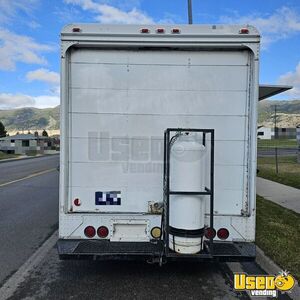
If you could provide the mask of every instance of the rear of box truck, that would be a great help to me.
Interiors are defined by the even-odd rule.
[[[168,259],[215,259],[232,260],[253,259],[255,255],[255,183],[256,161],[256,107],[258,99],[258,70],[259,36],[255,28],[236,26],[163,26],[163,32],[157,31],[157,27],[86,25],[68,25],[62,32],[61,150],[60,199],[60,216],[58,249],[61,258],[100,258],[109,259],[139,257],[160,261]],[[180,199],[166,193],[166,173],[176,177],[177,182],[192,182],[194,178],[199,178],[201,194],[186,189]],[[172,159],[172,148],[178,150],[176,161],[182,161],[177,173],[168,173]],[[167,222],[183,218],[192,225],[185,228],[174,228]],[[189,159],[196,150],[203,159],[200,163]],[[195,250],[189,252],[189,241],[199,241]],[[169,144],[166,140],[166,132],[174,137]],[[180,146],[187,157],[180,156]],[[180,240],[186,243],[175,249]],[[201,222],[190,220],[199,218]]]

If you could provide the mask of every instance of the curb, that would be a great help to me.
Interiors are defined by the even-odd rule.
[[[26,157],[16,158],[4,159],[0,160],[0,164],[2,163],[16,161],[20,161],[30,159],[42,158],[43,157],[52,156],[59,155],[59,153],[55,154],[49,154],[36,156],[32,156]]]
[[[265,254],[262,249],[260,249],[257,245],[256,248],[256,263],[265,271],[269,274],[275,275],[282,271],[282,268],[281,268],[267,256]],[[291,299],[296,300],[300,299],[300,288],[298,283],[292,290],[289,294],[288,292],[287,294]]]

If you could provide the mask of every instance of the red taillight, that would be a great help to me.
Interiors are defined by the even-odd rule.
[[[159,28],[155,31],[158,33],[164,33],[166,31],[162,28]]]
[[[78,198],[74,199],[74,205],[76,206],[80,206],[81,204],[80,200],[81,199]]]
[[[102,226],[98,228],[97,233],[100,238],[104,238],[108,236],[109,231],[107,227],[103,226]]]
[[[207,228],[205,231],[205,237],[208,239],[215,238],[216,234],[216,232],[214,228]]]
[[[241,28],[239,32],[241,34],[249,34],[249,29],[247,28]]]
[[[95,228],[92,226],[87,226],[84,231],[85,236],[89,238],[93,238],[95,236],[96,232]]]
[[[76,31],[77,33],[81,31],[81,29],[77,27],[76,27],[71,30],[75,33]]]
[[[142,33],[150,33],[150,30],[147,28],[143,28],[139,31]]]
[[[174,28],[174,30],[173,28],[171,32],[174,34],[179,34],[180,33],[180,29],[176,28]]]
[[[229,231],[225,228],[221,228],[217,231],[217,235],[219,239],[224,240],[228,238],[229,236]]]

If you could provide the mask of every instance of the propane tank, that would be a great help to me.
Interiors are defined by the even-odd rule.
[[[169,223],[170,227],[169,244],[169,248],[178,253],[189,254],[193,254],[199,252],[202,247],[202,236],[204,232],[205,212],[205,201],[203,195],[189,195],[182,194],[178,195],[170,195],[169,202]],[[199,133],[186,133],[177,136],[171,141],[170,156],[170,191],[195,192],[204,191],[205,187],[205,160],[206,148],[199,140]]]

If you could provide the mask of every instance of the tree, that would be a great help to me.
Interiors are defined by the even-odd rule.
[[[7,131],[6,131],[5,127],[1,121],[0,122],[0,137],[6,137],[7,135]]]
[[[48,134],[46,130],[44,129],[42,133],[42,136],[47,137],[48,137]]]
[[[38,137],[39,135],[38,131],[35,131],[34,134],[35,137]]]

